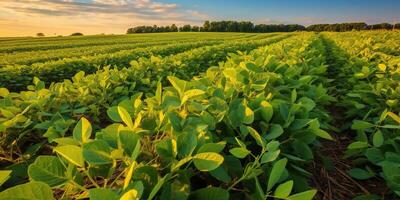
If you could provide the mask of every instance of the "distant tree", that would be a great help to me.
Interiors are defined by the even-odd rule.
[[[185,25],[179,28],[180,33],[181,32],[190,32],[191,30],[191,25]]]
[[[36,36],[39,37],[45,37],[45,34],[43,33],[37,33]]]
[[[171,32],[178,32],[178,27],[174,24],[172,24],[170,28]]]
[[[83,36],[83,34],[78,32],[74,33],[69,36]]]
[[[194,32],[199,32],[200,31],[200,27],[198,26],[192,26],[191,31]]]
[[[203,27],[202,26],[202,31],[206,32],[210,31],[210,22],[209,21],[205,21]]]

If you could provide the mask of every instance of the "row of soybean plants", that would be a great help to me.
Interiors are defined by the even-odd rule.
[[[357,32],[357,38],[353,37],[355,34],[350,32],[346,33],[341,33],[342,37],[348,37],[350,39],[342,42],[352,43],[359,46],[359,47],[353,49],[361,49],[365,50],[368,49],[372,51],[385,53],[389,55],[398,56],[400,55],[400,36],[399,32],[395,31],[396,32],[390,31],[369,31],[365,32]],[[353,42],[357,39],[361,40],[365,42]]]
[[[34,76],[38,77],[47,84],[70,78],[79,71],[83,71],[87,73],[93,73],[106,66],[119,67],[119,68],[128,66],[131,61],[144,57],[148,57],[152,55],[157,55],[164,56],[178,53],[192,49],[210,45],[215,45],[223,43],[225,42],[222,40],[198,40],[200,41],[178,42],[172,44],[148,47],[138,48],[130,50],[124,50],[109,54],[101,54],[92,56],[71,58],[66,58],[61,60],[51,61],[43,63],[37,63],[30,66],[25,65],[19,66],[12,66],[0,68],[0,86],[5,87],[13,91],[17,91],[25,89],[32,81]],[[238,38],[231,41],[239,41],[246,42],[250,39],[242,39]],[[265,38],[269,39],[270,35],[265,35]]]
[[[156,88],[157,81],[162,79],[169,75],[174,75],[178,77],[192,79],[182,76],[190,73],[195,75],[212,65],[216,65],[219,61],[223,61],[230,52],[232,53],[238,50],[246,51],[281,40],[291,35],[281,36],[267,40],[229,43],[221,45],[199,48],[175,55],[166,57],[152,57],[148,59],[143,58],[132,62],[132,67],[119,69],[111,69],[107,68],[90,75],[81,72],[77,74],[70,80],[53,84],[47,89],[42,81],[35,77],[33,86],[29,86],[30,91],[23,91],[19,93],[11,93],[5,88],[0,89],[1,102],[0,107],[1,113],[0,123],[2,155],[3,159],[9,161],[8,168],[13,169],[19,168],[24,169],[32,160],[39,149],[46,149],[48,145],[44,143],[46,140],[51,141],[68,133],[73,123],[82,116],[92,116],[91,121],[101,124],[108,123],[106,111],[109,107],[139,92],[147,91],[151,88]],[[15,183],[26,178],[26,170],[15,174]],[[153,68],[158,70],[147,70]]]
[[[346,109],[345,116],[349,121],[353,120],[348,126],[356,132],[355,140],[348,146],[346,155],[355,158],[354,163],[357,167],[349,171],[349,174],[356,179],[364,180],[376,177],[383,178],[394,193],[400,196],[400,181],[398,177],[400,173],[400,101],[400,57],[386,54],[378,50],[376,51],[368,46],[370,41],[364,40],[357,34],[348,35],[345,37],[339,34],[329,34],[325,37],[331,41],[331,46],[334,58],[342,60],[337,76],[341,79],[342,97],[339,105]],[[385,37],[383,33],[375,37]]]
[[[49,154],[38,156],[28,168],[29,182],[7,189],[0,194],[0,198],[30,198],[43,199],[66,198],[115,199],[216,199],[226,200],[233,196],[242,198],[265,199],[269,198],[297,200],[311,200],[317,191],[307,188],[307,177],[311,174],[305,170],[306,164],[313,159],[313,148],[320,138],[331,139],[328,133],[322,129],[330,119],[323,106],[332,100],[323,85],[326,81],[324,77],[326,70],[325,58],[321,53],[324,47],[321,41],[315,34],[303,33],[279,43],[273,44],[249,53],[231,54],[228,60],[218,66],[210,67],[205,73],[190,80],[185,80],[172,76],[168,76],[169,86],[158,83],[156,89],[148,93],[136,93],[107,109],[107,116],[114,122],[105,126],[94,123],[91,115],[87,115],[79,120],[72,133],[52,138],[53,145],[48,145]],[[11,167],[11,171],[2,171],[4,179],[14,172]]]
[[[137,38],[122,42],[116,42],[116,44],[102,44],[100,43],[94,46],[74,47],[58,49],[44,50],[39,50],[22,52],[6,53],[0,54],[0,68],[8,65],[30,65],[35,63],[74,57],[79,57],[95,55],[108,53],[113,53],[118,51],[137,48],[142,47],[146,47],[165,44],[170,44],[180,42],[194,41],[207,40],[230,40],[242,38],[246,38],[258,37],[266,37],[262,34],[257,35],[253,34],[252,37],[248,37],[248,35],[243,36],[238,34],[236,37],[215,37],[211,35],[205,34],[196,38],[190,37],[183,37],[170,35],[170,37],[163,36],[150,38]]]
[[[0,53],[12,53],[29,51],[46,50],[52,50],[65,48],[78,47],[90,46],[107,45],[111,45],[121,43],[138,42],[136,41],[152,40],[155,38],[165,38],[163,39],[172,38],[192,38],[197,36],[202,37],[202,35],[193,33],[192,35],[188,33],[182,33],[176,34],[165,33],[163,34],[151,34],[129,35],[101,35],[95,36],[73,37],[65,37],[37,38],[33,38],[25,40],[15,40],[1,42]],[[230,33],[226,34],[214,33],[210,33],[206,35],[208,35],[211,37],[220,38],[231,37],[235,37],[239,35],[252,35],[250,34],[244,34]]]

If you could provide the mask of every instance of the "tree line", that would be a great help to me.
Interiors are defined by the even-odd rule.
[[[318,32],[323,31],[327,31],[342,32],[356,30],[378,30],[382,29],[387,30],[400,29],[400,23],[394,24],[385,23],[375,24],[369,25],[363,22],[351,23],[322,24],[316,24],[310,25],[306,27],[302,25],[298,24],[259,24],[255,25],[254,23],[247,21],[205,21],[203,26],[193,26],[188,24],[183,26],[179,27],[174,24],[170,26],[159,26],[155,25],[151,26],[138,26],[128,29],[127,34],[140,33],[150,33],[173,32],[255,32],[259,33],[276,32],[283,32],[306,31],[314,31]]]

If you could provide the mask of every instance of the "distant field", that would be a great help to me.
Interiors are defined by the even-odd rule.
[[[298,200],[324,199],[333,187],[339,188],[334,199],[349,199],[368,193],[379,194],[364,199],[395,199],[400,193],[400,33],[396,31],[354,31],[341,33],[326,32],[258,33],[174,33],[68,37],[28,38],[0,38],[0,192],[0,199],[20,198],[35,199],[204,199],[208,200],[249,199],[275,199]]]

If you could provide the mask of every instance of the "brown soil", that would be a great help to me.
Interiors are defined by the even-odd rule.
[[[336,133],[332,132],[331,134],[335,141],[326,141],[322,142],[322,147],[318,150],[318,154],[323,156],[329,158],[333,166],[330,170],[325,168],[320,155],[316,157],[313,163],[310,167],[310,171],[314,172],[311,182],[311,186],[315,188],[319,191],[315,198],[317,200],[350,200],[358,196],[372,194],[380,196],[382,199],[393,200],[397,197],[388,197],[389,190],[382,179],[375,178],[364,181],[356,180],[351,177],[346,173],[354,166],[351,159],[344,158],[344,153],[347,147],[352,140],[352,132]],[[331,114],[335,120],[334,123],[336,127],[341,127],[344,123],[342,116],[343,111],[337,107],[333,107],[329,109]]]

